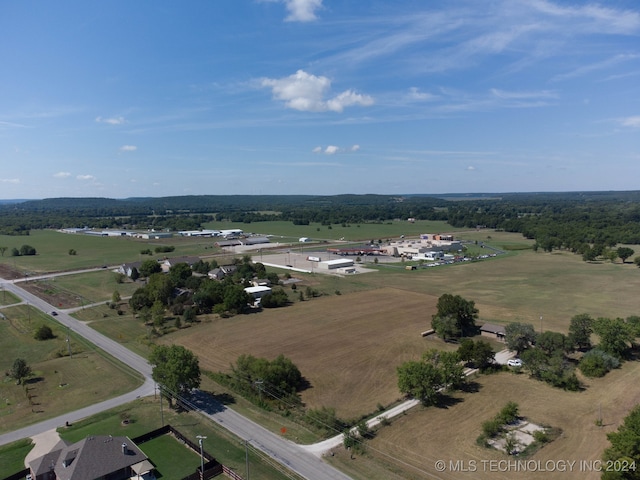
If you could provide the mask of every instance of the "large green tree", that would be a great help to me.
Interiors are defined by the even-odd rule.
[[[14,379],[19,383],[17,384],[22,384],[25,379],[31,376],[32,372],[31,368],[24,359],[20,358],[16,358],[13,363],[11,370],[9,372],[9,376]]]
[[[192,276],[193,272],[190,266],[187,263],[183,262],[177,264],[170,267],[169,272],[169,276],[174,284],[178,287],[184,287],[188,278]]]
[[[535,343],[536,335],[533,325],[527,323],[513,322],[505,326],[505,342],[508,348],[515,351],[519,354],[525,350],[531,347],[532,344]]]
[[[603,467],[607,465],[612,465],[611,469],[602,469],[609,471],[604,471],[601,477],[604,480],[615,480],[640,479],[640,405],[637,405],[625,418],[623,423],[616,432],[607,433],[607,436],[612,446],[605,450],[603,457]],[[606,462],[619,462],[617,463],[608,463]]]
[[[483,340],[474,341],[470,339],[463,339],[458,350],[458,354],[461,360],[476,368],[485,369],[494,363],[495,356],[493,350],[490,344]]]
[[[600,340],[598,346],[599,349],[618,358],[622,358],[628,355],[630,344],[635,338],[633,327],[621,318],[612,319],[606,318],[598,318],[594,323],[594,332],[598,335]]]
[[[591,316],[585,313],[576,315],[571,319],[569,329],[569,339],[572,344],[579,349],[587,349],[591,347],[591,341],[590,337],[593,332],[593,320]]]
[[[565,353],[571,352],[573,348],[572,342],[569,341],[568,337],[561,333],[551,331],[547,331],[536,336],[536,347],[544,351],[546,355],[550,356],[557,355],[562,355]]]
[[[619,247],[617,250],[617,256],[621,259],[624,264],[626,260],[626,259],[634,255],[635,251],[632,249],[628,247]]]
[[[420,400],[424,405],[432,405],[437,402],[439,395],[439,391],[443,382],[442,371],[430,363],[419,361],[410,361],[403,364],[397,368],[399,390],[403,393],[408,394],[415,398]]]
[[[432,316],[432,326],[435,319],[436,325],[448,316],[455,318],[457,328],[460,332],[460,336],[473,336],[476,332],[476,328],[475,321],[478,317],[478,310],[475,306],[475,301],[466,300],[462,297],[458,295],[444,294],[438,298],[437,309],[437,313]]]
[[[182,346],[176,345],[161,345],[157,346],[153,349],[149,358],[149,363],[153,366],[152,377],[162,388],[163,395],[167,396],[171,405],[174,398],[200,386],[201,379],[201,375],[198,358],[189,350]]]
[[[138,270],[140,275],[144,277],[148,277],[155,273],[161,273],[162,269],[161,265],[157,261],[152,259],[147,260],[143,261]]]

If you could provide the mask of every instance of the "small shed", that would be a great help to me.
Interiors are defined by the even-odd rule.
[[[480,327],[481,336],[497,340],[501,342],[505,342],[505,326],[488,323],[486,323]]]

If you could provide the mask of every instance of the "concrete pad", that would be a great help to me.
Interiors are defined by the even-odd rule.
[[[50,452],[56,444],[60,441],[60,437],[56,429],[53,429],[31,437],[35,446],[28,454],[25,459],[25,467],[28,468],[28,464],[33,460]]]

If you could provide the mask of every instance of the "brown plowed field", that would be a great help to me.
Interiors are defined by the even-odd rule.
[[[437,300],[436,296],[389,288],[340,296],[321,297],[285,308],[263,310],[260,314],[218,319],[194,329],[186,329],[172,335],[171,341],[184,345],[197,354],[204,369],[228,371],[230,365],[242,353],[273,359],[280,354],[290,357],[311,384],[311,388],[302,392],[302,399],[311,408],[324,406],[335,407],[339,416],[347,419],[373,412],[378,404],[388,404],[401,397],[397,387],[396,367],[405,361],[418,359],[425,350],[432,347],[447,348],[441,340],[421,338],[420,333],[428,328]]]

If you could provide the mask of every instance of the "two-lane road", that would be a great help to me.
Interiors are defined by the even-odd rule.
[[[201,413],[242,439],[247,440],[255,447],[289,469],[310,480],[348,480],[349,477],[298,445],[280,437],[252,421],[210,398],[197,397]],[[127,365],[144,376],[145,382],[143,386],[128,394],[93,405],[89,407],[0,436],[0,445],[50,430],[63,425],[67,421],[76,421],[99,412],[131,401],[138,397],[153,394],[154,384],[151,378],[152,369],[145,359],[63,312],[59,312],[55,319],[60,323],[82,336],[98,347]],[[0,280],[4,288],[45,313],[51,313],[55,308],[38,297],[24,290],[13,282]]]

